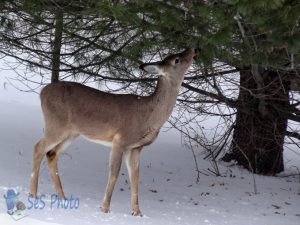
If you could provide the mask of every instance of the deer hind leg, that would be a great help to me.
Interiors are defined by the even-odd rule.
[[[137,216],[142,216],[141,212],[139,208],[138,197],[138,192],[139,172],[139,158],[142,148],[134,148],[136,149],[131,149],[126,151],[124,157],[125,155],[125,160],[131,185],[131,201],[132,215]]]
[[[40,165],[45,154],[44,148],[45,150],[45,143],[44,139],[41,139],[40,141],[35,144],[33,154],[33,161],[31,177],[30,192],[33,196],[33,197],[37,198],[38,179],[40,167]]]
[[[57,130],[47,128],[47,125],[45,128],[45,134],[43,138],[38,142],[36,144],[34,147],[33,156],[32,171],[31,175],[30,192],[33,196],[33,197],[37,198],[38,182],[39,172],[41,163],[43,159],[47,152],[54,148],[65,139],[66,136],[67,135],[61,132],[57,132]]]
[[[48,165],[53,183],[55,188],[56,192],[60,198],[64,199],[65,197],[62,187],[61,182],[58,171],[57,163],[59,154],[61,153],[63,149],[67,148],[71,143],[75,137],[71,137],[66,139],[57,145],[51,150],[47,152],[46,156],[47,156]]]
[[[38,180],[39,175],[40,165],[47,151],[56,146],[58,142],[51,141],[53,142],[46,141],[46,139],[45,137],[35,144],[33,154],[33,160],[31,177],[30,190],[30,194],[34,195],[32,196],[36,198],[37,198]]]
[[[117,146],[113,145],[113,147],[110,155],[109,168],[109,174],[106,189],[104,197],[102,204],[101,209],[102,212],[107,213],[109,210],[111,199],[115,184],[117,180],[119,173],[122,161],[122,158],[123,152],[121,148]]]

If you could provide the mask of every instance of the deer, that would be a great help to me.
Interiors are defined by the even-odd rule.
[[[167,120],[172,112],[185,74],[198,53],[196,49],[187,49],[181,53],[169,55],[161,61],[141,64],[140,68],[147,73],[158,76],[157,84],[154,92],[148,96],[142,96],[130,94],[116,94],[104,92],[75,82],[60,81],[49,84],[43,88],[40,94],[41,105],[45,121],[44,136],[34,145],[31,179],[29,190],[31,196],[37,198],[39,170],[42,160],[46,155],[51,178],[56,192],[61,199],[65,198],[57,166],[58,156],[76,137],[81,136],[91,141],[106,145],[111,147],[109,162],[109,173],[103,201],[100,210],[105,213],[109,212],[112,195],[119,173],[123,158],[127,167],[130,183],[132,216],[142,216],[139,206],[138,195],[139,169],[139,157],[143,147],[152,143],[159,134],[160,129]]]

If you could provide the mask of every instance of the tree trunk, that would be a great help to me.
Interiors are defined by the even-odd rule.
[[[285,134],[287,126],[287,118],[284,112],[289,105],[288,85],[283,82],[281,77],[276,71],[266,70],[259,72],[263,82],[261,88],[258,88],[256,77],[250,69],[240,71],[240,89],[235,127],[233,135],[232,146],[231,153],[225,155],[224,160],[228,161],[232,159],[236,160],[238,164],[243,166],[251,171],[255,173],[267,175],[273,175],[284,170],[283,155],[283,147]]]
[[[62,40],[63,20],[63,14],[62,10],[58,9],[57,10],[55,13],[55,30],[53,46],[52,65],[52,70],[51,83],[58,82],[59,78],[60,66],[60,59]]]

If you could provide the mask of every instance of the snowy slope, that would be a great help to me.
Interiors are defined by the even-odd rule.
[[[224,177],[207,176],[201,173],[199,184],[195,183],[196,175],[191,152],[181,147],[179,134],[174,131],[161,132],[155,143],[144,149],[141,156],[140,203],[141,209],[144,215],[141,219],[130,215],[130,193],[126,168],[122,166],[121,173],[113,195],[110,213],[106,214],[101,213],[99,208],[104,192],[108,171],[108,164],[109,148],[88,142],[82,139],[77,139],[60,158],[59,167],[65,193],[69,197],[74,196],[80,199],[80,205],[78,209],[50,209],[50,196],[54,191],[45,161],[41,168],[39,192],[46,195],[44,209],[27,210],[30,215],[16,222],[6,213],[6,206],[4,198],[0,196],[0,225],[17,224],[43,225],[70,224],[74,225],[91,224],[138,224],[173,225],[177,224],[250,225],[287,225],[300,224],[300,176],[288,176],[283,178],[254,176],[259,194],[254,194],[253,176],[246,171],[236,167],[219,166]],[[29,103],[25,103],[25,98],[20,101],[10,92],[4,91],[1,85],[0,98],[0,191],[2,196],[8,188],[15,188],[21,193],[20,200],[29,205],[27,197],[31,167],[32,148],[35,142],[41,137],[43,130],[43,120],[37,97]],[[297,155],[287,155],[288,159],[294,158],[288,164],[288,173],[298,173],[294,166],[300,167],[300,161]],[[200,154],[198,157],[200,168],[204,173],[210,166],[209,162],[202,160]]]

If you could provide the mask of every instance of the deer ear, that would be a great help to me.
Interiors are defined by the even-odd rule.
[[[158,66],[153,64],[147,64],[149,65],[145,64],[147,65],[141,65],[141,67],[139,67],[148,73],[153,74],[159,74],[161,70],[160,70]]]

